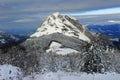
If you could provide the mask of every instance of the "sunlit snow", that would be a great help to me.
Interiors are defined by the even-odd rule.
[[[45,51],[48,53],[51,52],[61,55],[65,55],[74,53],[78,53],[78,51],[70,48],[61,48],[62,46],[62,44],[56,42],[52,42],[50,45],[49,49]]]
[[[75,37],[85,41],[90,42],[90,40],[84,33],[84,31],[83,32],[81,31],[69,21],[66,19],[64,15],[60,15],[57,11],[57,13],[55,13],[48,17],[43,23],[40,28],[37,29],[37,32],[36,32],[30,36],[33,37],[39,37],[45,35],[47,35],[55,33],[61,33],[65,35]],[[63,28],[66,28],[67,30],[68,31],[64,31]],[[87,30],[83,27],[85,26],[81,26],[85,29],[84,30]],[[76,33],[77,35],[78,36],[75,35]],[[73,19],[72,17],[71,19]],[[69,26],[71,27],[68,27]]]

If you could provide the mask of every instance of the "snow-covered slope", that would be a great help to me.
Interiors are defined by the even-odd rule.
[[[47,72],[49,73],[41,74],[35,74],[28,76],[24,77],[23,80],[120,80],[120,74],[114,73],[99,74],[98,73],[96,74],[92,74],[82,73],[78,73],[72,72],[74,73],[60,72]]]
[[[89,36],[86,35],[86,32],[88,32],[86,28],[80,24],[79,23],[75,18],[71,18],[71,17],[65,15],[61,15],[57,12],[55,13],[51,14],[53,15],[48,16],[48,17],[43,23],[40,28],[39,27],[35,33],[30,36],[33,37],[39,37],[45,35],[47,35],[55,33],[61,33],[65,35],[75,37],[85,41],[90,42],[90,40]]]
[[[18,67],[6,64],[2,65],[0,65],[0,80],[22,80],[22,76],[23,77],[21,69]]]

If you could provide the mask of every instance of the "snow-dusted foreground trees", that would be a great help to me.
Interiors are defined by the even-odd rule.
[[[11,64],[18,67],[22,69],[25,75],[28,75],[34,73],[38,73],[55,72],[59,71],[72,72],[81,72],[94,73],[98,73],[113,72],[120,73],[120,55],[118,51],[114,49],[106,47],[96,43],[88,44],[81,49],[81,52],[76,53],[72,53],[64,55],[60,54],[56,54],[56,52],[42,52],[40,51],[45,51],[40,49],[42,49],[40,45],[42,44],[40,43],[36,43],[36,40],[34,40],[31,42],[29,41],[21,45],[23,46],[24,44],[24,47],[17,46],[11,47],[11,49],[8,49],[7,52],[2,53],[2,51],[1,50],[0,56],[0,60],[2,65],[5,64]],[[50,48],[48,47],[49,48],[45,49],[46,50]],[[64,49],[64,47],[61,48]],[[25,47],[26,46],[26,49]]]

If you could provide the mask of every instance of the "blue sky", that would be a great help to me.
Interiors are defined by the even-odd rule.
[[[43,20],[49,15],[53,13],[54,12],[59,12],[63,14],[66,14],[74,16],[78,18],[82,23],[83,24],[90,24],[91,22],[88,21],[92,21],[92,25],[93,24],[94,24],[97,18],[97,21],[106,21],[110,23],[116,23],[114,22],[120,23],[120,18],[119,20],[120,14],[120,1],[118,0],[0,0],[0,30],[15,30],[15,33],[17,29],[22,30],[28,29],[30,30],[34,30],[38,28]],[[105,15],[107,14],[112,14],[110,15]],[[102,14],[103,16],[100,15]],[[93,20],[90,20],[91,19]],[[101,23],[102,25],[102,22]]]
[[[87,15],[99,15],[112,14],[119,14],[120,12],[120,7],[117,7],[113,8],[109,8],[103,9],[93,10],[82,12],[77,12],[73,13],[75,12],[71,13],[68,13],[68,15],[74,16]],[[67,13],[66,12],[66,14],[67,14]]]

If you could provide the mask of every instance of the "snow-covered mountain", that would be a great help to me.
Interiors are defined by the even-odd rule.
[[[1,31],[0,32],[0,47],[3,47],[7,45],[12,44],[10,45],[15,44],[21,42],[21,41],[26,38],[28,37],[18,35],[14,35]]]
[[[110,45],[110,43],[108,39],[106,37],[99,33],[91,32],[84,26],[79,23],[76,18],[70,16],[64,15],[62,15],[57,12],[47,17],[47,18],[37,30],[35,33],[30,36],[32,40],[29,42],[33,42],[34,40],[38,40],[40,43],[41,41],[40,46],[43,52],[52,52],[58,54],[65,55],[63,54],[77,53],[82,51],[83,46],[88,46],[87,42],[88,43],[94,44],[92,43],[97,42],[102,42],[104,46],[105,45]],[[45,48],[47,49],[44,49]]]
[[[11,42],[15,42],[19,40],[18,38],[10,34],[0,31],[0,46],[7,44]]]
[[[92,37],[93,37],[89,31],[83,26],[80,24],[78,23],[80,22],[76,21],[78,20],[72,17],[70,17],[66,15],[62,15],[57,12],[55,13],[54,13],[51,15],[47,17],[47,18],[43,23],[40,28],[39,27],[35,33],[30,36],[33,37],[39,37],[45,35],[47,35],[55,33],[61,33],[65,35],[75,37],[84,41],[90,42]]]
[[[111,38],[120,38],[120,24],[102,24],[98,25],[86,25],[86,26],[90,31],[94,31],[99,32],[108,36]]]
[[[55,13],[51,15],[43,22],[43,23],[40,28],[36,29],[38,31],[31,35],[29,39],[18,45],[12,46],[11,47],[4,50],[0,49],[0,64],[11,64],[23,69],[26,76],[34,73],[38,73],[43,74],[47,72],[55,72],[59,71],[70,72],[78,72],[95,73],[114,72],[120,73],[120,55],[118,50],[113,48],[111,45],[111,41],[106,36],[99,33],[91,32],[86,28],[80,24],[77,20],[71,17],[64,15],[60,15],[59,13]]]
[[[102,42],[102,46],[111,45],[110,41],[107,38],[107,37],[99,33],[91,32],[84,26],[79,23],[76,18],[70,16],[64,15],[62,15],[57,12],[47,17],[47,18],[37,30],[35,33],[30,36],[31,37],[31,41],[29,41],[30,43],[34,41],[35,40],[39,41],[40,43],[41,50],[44,52],[52,52],[58,54],[64,55],[65,54],[75,53],[82,52],[83,49],[82,48],[86,46],[88,46],[88,43],[90,43],[89,45],[94,43],[99,43],[101,44]]]
[[[111,58],[114,52],[114,49],[112,49],[111,44],[111,43],[107,37],[108,36],[103,35],[99,33],[91,32],[85,27],[83,26],[75,19],[66,15],[61,15],[58,13],[53,13],[52,15],[48,16],[46,20],[43,23],[37,30],[34,34],[31,35],[29,39],[27,39],[22,45],[27,49],[25,49],[29,55],[35,56],[35,61],[37,61],[39,69],[41,72],[48,71],[59,71],[57,70],[64,71],[78,71],[91,73],[94,72],[99,72],[101,73],[106,71],[110,71],[114,70],[112,66],[113,64]],[[117,66],[116,69],[118,68]]]

